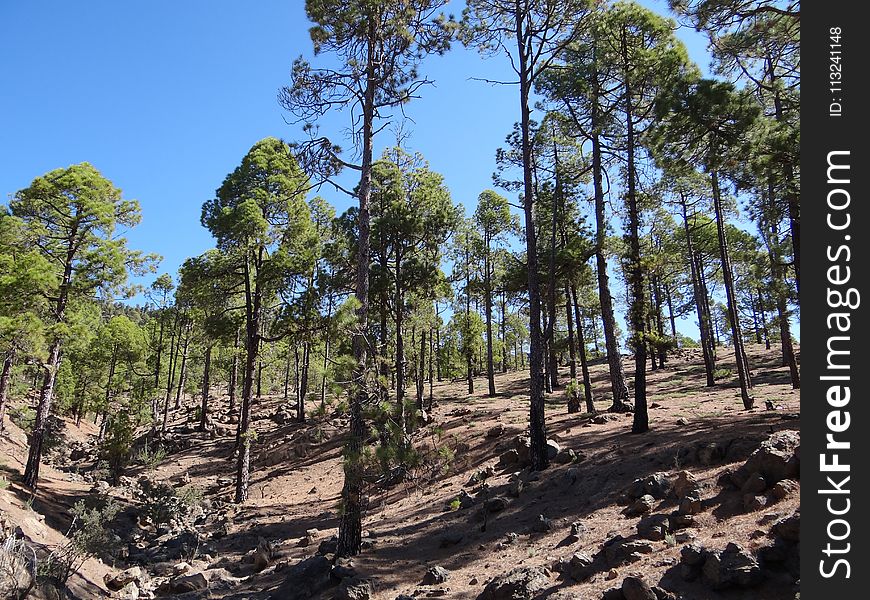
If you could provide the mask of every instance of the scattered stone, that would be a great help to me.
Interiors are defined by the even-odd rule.
[[[581,582],[589,578],[594,572],[592,566],[594,561],[591,557],[584,553],[575,553],[569,561],[564,570],[569,577],[577,582]]]
[[[673,514],[669,516],[670,530],[675,531],[695,526],[695,519],[693,515]]]
[[[639,498],[645,495],[649,495],[658,500],[665,499],[673,486],[665,473],[655,473],[643,478],[637,479],[629,485],[625,492],[625,496],[630,500]]]
[[[677,498],[681,498],[686,496],[695,495],[700,496],[701,489],[699,483],[693,474],[684,470],[677,473],[672,485],[673,491]]]
[[[566,449],[559,453],[555,458],[555,462],[558,464],[571,464],[577,460],[577,455],[574,450],[570,449]]]
[[[338,544],[338,537],[334,535],[324,540],[319,544],[317,554],[320,555],[335,554],[337,550]]]
[[[602,413],[595,416],[591,418],[590,422],[598,425],[603,425],[609,422],[619,420],[619,417],[617,415],[609,413]]]
[[[623,580],[621,588],[625,600],[657,600],[656,596],[649,584],[643,579],[639,577],[629,576]]]
[[[767,488],[767,483],[761,473],[753,472],[747,479],[740,490],[745,494],[758,494],[765,491]]]
[[[371,600],[374,594],[373,586],[370,581],[352,577],[343,579],[339,585],[336,595],[336,600]]]
[[[130,583],[135,583],[139,585],[148,579],[148,577],[141,567],[135,566],[116,574],[108,573],[104,576],[104,582],[109,590],[113,591],[117,591],[121,590]]]
[[[770,485],[788,478],[798,478],[800,462],[799,456],[800,444],[800,432],[792,430],[784,430],[773,434],[769,439],[763,442],[757,450],[750,455],[745,464],[745,468],[749,473],[759,472]]]
[[[771,533],[787,541],[796,543],[800,541],[800,512],[798,511],[790,516],[776,522],[771,529]]]
[[[649,515],[643,518],[638,522],[637,527],[638,535],[642,538],[654,541],[663,540],[671,530],[670,520],[668,515],[660,514]]]
[[[440,566],[429,567],[422,580],[422,585],[435,585],[444,583],[449,579],[450,571]]]
[[[761,583],[764,579],[764,575],[757,561],[751,555],[738,545],[730,542],[722,552],[709,552],[702,571],[704,579],[714,590],[720,590],[732,587],[740,587],[744,588],[753,587]]]
[[[694,532],[690,531],[679,531],[674,534],[674,538],[676,542],[682,544],[689,543],[695,540],[696,536]]]
[[[448,532],[441,536],[439,540],[439,548],[445,548],[456,545],[462,542],[464,538],[464,534],[458,531],[451,531],[453,532]]]
[[[576,521],[571,523],[570,528],[570,534],[578,537],[582,535],[588,531],[588,529],[581,521]]]
[[[726,457],[726,448],[716,442],[709,442],[707,443],[703,443],[697,450],[697,458],[699,463],[704,466],[709,466],[720,462]]]
[[[331,570],[331,576],[335,579],[339,581],[349,578],[357,577],[357,572],[352,560],[348,558],[337,558]]]
[[[602,595],[602,600],[626,600],[622,592],[622,588],[616,587],[604,591]]]
[[[689,420],[684,417],[681,417],[676,420],[676,424],[680,426],[685,426],[689,425]]]
[[[618,576],[618,571],[615,569],[611,569],[606,573],[605,578],[607,580],[613,580],[617,578]]]
[[[499,466],[506,467],[516,465],[519,461],[519,454],[517,450],[511,449],[501,454],[499,458]]]
[[[746,494],[743,498],[743,506],[746,512],[754,512],[762,509],[768,504],[767,497],[753,494]]]
[[[795,494],[799,494],[800,490],[800,486],[799,483],[791,479],[783,479],[775,484],[771,489],[772,496],[778,500],[782,500]]]
[[[478,600],[530,600],[549,585],[549,579],[544,569],[540,567],[519,567],[505,574],[499,575],[490,582],[478,598]]]
[[[677,596],[673,593],[670,592],[658,586],[653,586],[652,589],[657,599],[658,600],[677,600]]]
[[[559,444],[555,441],[549,438],[546,442],[547,455],[549,460],[553,460],[561,453],[561,448]]]
[[[702,510],[702,502],[699,496],[695,494],[682,496],[679,506],[678,511],[681,515],[692,515],[700,513]]]
[[[259,537],[257,547],[254,552],[253,561],[255,571],[258,572],[263,570],[271,564],[273,557],[273,550],[271,545],[264,537]]]
[[[528,463],[530,459],[530,450],[531,442],[529,437],[520,435],[515,438],[514,443],[514,449],[517,453],[518,463],[523,465]]]
[[[501,496],[496,496],[489,499],[485,503],[485,507],[488,512],[499,512],[507,508],[509,501],[505,498]]]
[[[203,590],[208,588],[208,581],[202,573],[197,572],[193,574],[178,577],[170,581],[169,587],[172,592],[177,594],[196,591]]]
[[[480,469],[473,474],[470,479],[467,485],[472,486],[476,485],[484,481],[495,474],[495,467],[492,465],[487,466],[487,467]]]
[[[653,546],[646,542],[638,540],[627,540],[620,535],[616,535],[605,542],[603,548],[604,555],[608,566],[615,567],[640,560],[643,554],[647,554],[653,552]]]
[[[649,494],[645,494],[636,500],[625,509],[622,511],[625,516],[630,517],[635,517],[649,512],[655,503],[655,498]]]
[[[285,580],[271,596],[271,600],[305,600],[315,596],[330,586],[332,565],[329,559],[321,555],[317,555],[302,560],[296,564],[286,569]]]
[[[538,517],[533,526],[533,531],[537,533],[546,533],[550,531],[554,528],[553,521],[542,514],[538,516]]]
[[[505,428],[503,424],[499,424],[492,427],[487,431],[486,436],[488,438],[496,438],[502,436],[505,432]]]

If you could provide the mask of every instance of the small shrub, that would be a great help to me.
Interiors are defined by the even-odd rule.
[[[34,549],[22,539],[15,538],[14,534],[9,534],[0,545],[0,598],[27,598],[33,587],[36,579],[37,557]]]
[[[733,372],[730,368],[719,368],[714,370],[713,375],[714,379],[722,379],[727,378],[732,376]]]
[[[189,485],[176,489],[166,482],[153,482],[146,480],[141,483],[141,491],[143,506],[148,517],[156,524],[166,524],[174,521],[178,522],[193,521],[202,511],[200,504],[203,498],[203,491],[195,486]]]
[[[56,584],[58,588],[63,588],[71,575],[80,569],[83,563],[92,556],[111,561],[119,547],[119,539],[108,526],[120,510],[120,505],[111,500],[89,507],[85,501],[79,500],[72,508],[73,521],[67,534],[68,541],[54,550],[37,565],[36,573],[38,578],[44,578]]]
[[[153,471],[162,461],[166,459],[168,453],[164,447],[159,445],[150,449],[146,444],[136,456],[136,461],[142,463],[146,471]]]

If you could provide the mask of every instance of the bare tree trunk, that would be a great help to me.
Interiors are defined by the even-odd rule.
[[[205,431],[207,426],[208,404],[210,391],[211,375],[211,359],[213,347],[210,343],[206,348],[204,358],[204,365],[202,391],[200,417],[199,427],[201,431]]]
[[[728,315],[731,322],[732,340],[734,348],[743,405],[746,410],[753,408],[754,401],[749,392],[752,386],[741,330],[734,289],[733,275],[724,224],[724,218],[721,203],[721,192],[718,179],[718,173],[714,170],[711,174],[711,182],[719,243],[723,277],[725,286]]]
[[[5,416],[11,377],[11,372],[15,357],[15,350],[14,348],[7,351],[4,357],[2,369],[2,373],[0,373],[0,432],[5,431]]]
[[[704,306],[707,291],[703,288],[693,245],[690,226],[689,225],[685,197],[681,201],[682,214],[687,243],[687,252],[689,259],[694,299],[699,322],[699,328],[700,340],[705,368],[706,382],[707,387],[713,387],[715,383],[714,375],[715,367],[715,354],[711,353],[712,349],[709,338],[710,332],[708,314]]]
[[[496,394],[494,375],[493,338],[492,315],[492,292],[490,248],[489,247],[490,242],[488,238],[483,242],[485,243],[484,256],[484,282],[485,304],[486,333],[487,337],[486,356],[486,363],[488,386],[488,396],[493,398]]]
[[[577,298],[576,286],[571,285],[571,294],[573,302],[575,318],[577,325],[577,337],[578,349],[581,366],[581,371],[584,388],[584,396],[587,410],[590,414],[595,412],[594,401],[594,395],[592,390],[591,381],[586,351],[586,345],[585,336],[583,328],[583,320]]]
[[[235,334],[235,340],[233,348],[233,353],[228,387],[229,403],[229,412],[232,413],[235,407],[238,369],[238,349],[240,341],[240,329],[237,327]]]

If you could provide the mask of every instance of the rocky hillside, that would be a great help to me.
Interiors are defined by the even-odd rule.
[[[799,401],[775,352],[750,346],[757,409],[744,412],[731,375],[705,389],[700,356],[687,351],[650,376],[651,432],[630,435],[631,414],[608,414],[606,364],[593,366],[597,414],[568,415],[562,390],[548,397],[547,420],[552,467],[538,474],[527,469],[527,380],[517,372],[497,377],[498,397],[465,394],[464,383],[437,382],[431,420],[412,440],[422,459],[402,473],[388,472],[369,489],[363,554],[351,560],[334,560],[342,471],[340,457],[346,420],[338,413],[313,416],[306,425],[297,424],[276,398],[265,397],[253,409],[257,434],[250,500],[242,506],[232,505],[234,424],[231,418],[214,421],[206,434],[195,430],[193,407],[174,421],[160,451],[137,449],[137,460],[114,482],[94,454],[96,429],[89,423],[62,423],[62,442],[43,471],[44,485],[34,499],[18,483],[26,456],[26,437],[8,420],[2,437],[3,471],[0,510],[6,547],[0,552],[4,594],[16,576],[25,588],[36,558],[37,583],[31,597],[51,597],[53,571],[39,567],[73,540],[82,543],[82,522],[100,551],[77,566],[67,585],[77,598],[367,599],[429,598],[642,600],[742,598],[791,599],[797,594],[800,508],[799,459]]]

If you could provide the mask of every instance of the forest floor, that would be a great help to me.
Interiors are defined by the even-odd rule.
[[[800,510],[800,490],[749,512],[743,508],[744,494],[717,484],[723,472],[740,464],[774,432],[800,429],[800,394],[792,389],[777,351],[748,345],[757,408],[742,410],[732,353],[720,349],[718,368],[735,372],[706,389],[700,352],[691,350],[672,355],[665,368],[648,373],[651,431],[638,435],[630,434],[632,415],[604,413],[611,404],[606,363],[598,361],[591,367],[597,414],[567,414],[564,388],[547,396],[546,417],[548,437],[577,458],[535,474],[500,462],[500,456],[514,448],[528,421],[527,373],[512,372],[496,375],[497,397],[487,398],[485,377],[475,378],[475,394],[468,395],[465,381],[435,383],[432,423],[420,429],[412,440],[427,460],[399,484],[371,488],[364,523],[369,547],[352,561],[355,574],[371,581],[373,598],[392,600],[402,593],[414,597],[477,598],[490,580],[518,566],[546,566],[549,586],[534,597],[596,599],[634,573],[684,599],[794,598],[796,587],[787,576],[770,576],[759,588],[713,591],[702,580],[686,581],[680,575],[681,548],[690,541],[719,551],[732,541],[752,553],[769,544],[771,524]],[[249,502],[233,505],[233,429],[229,424],[210,439],[191,429],[192,412],[180,412],[172,427],[177,447],[156,466],[132,468],[128,482],[142,476],[200,490],[208,514],[195,527],[202,541],[181,570],[204,572],[210,589],[186,594],[183,598],[267,598],[299,561],[312,555],[338,528],[344,418],[327,417],[304,424],[282,423],[274,417],[281,398],[265,396],[253,409],[258,438],[254,446]],[[560,560],[581,552],[593,557],[616,535],[636,540],[639,516],[625,517],[622,494],[634,481],[660,472],[671,478],[684,469],[697,479],[703,507],[689,527],[655,542],[633,563],[593,570],[582,583],[556,572]],[[33,501],[18,483],[26,456],[26,436],[9,421],[0,442],[2,476],[10,482],[0,492],[0,514],[31,540],[49,547],[61,543],[71,521],[70,507],[97,487],[83,477],[89,466],[62,460],[42,467],[42,487]],[[128,567],[121,561],[114,568],[90,558],[70,582],[71,591],[79,598],[109,597],[105,576]],[[114,485],[107,491],[132,511],[127,528],[148,527],[135,517],[137,495]],[[84,442],[96,435],[94,425],[66,423],[69,440]],[[121,532],[146,551],[174,532],[156,531],[163,539]],[[450,572],[447,581],[422,585],[427,570],[438,565]],[[649,513],[673,512],[678,500],[657,497]],[[254,565],[257,546],[269,543],[267,564]],[[484,508],[496,496],[505,500],[495,511]],[[631,382],[633,362],[625,357],[626,374]],[[315,597],[335,598],[336,587]],[[567,381],[567,368],[559,372],[563,383]]]

